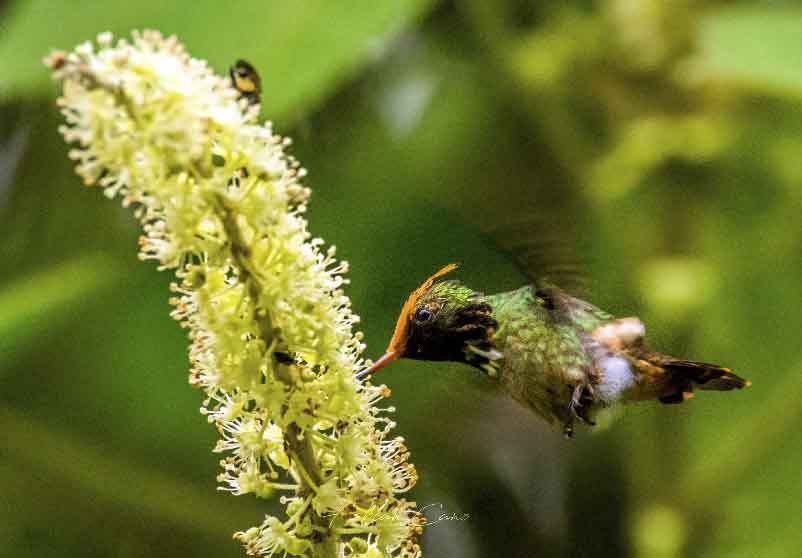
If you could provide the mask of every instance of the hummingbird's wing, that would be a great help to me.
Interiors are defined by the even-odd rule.
[[[470,181],[456,181],[443,186],[449,190],[439,191],[436,200],[464,222],[472,226],[491,244],[508,254],[531,283],[545,277],[574,294],[585,296],[589,283],[585,269],[585,255],[589,253],[583,245],[591,236],[584,233],[590,213],[583,190],[548,154],[549,148],[531,137],[522,139],[532,147],[532,157],[521,157],[517,152],[513,155],[503,148],[503,142],[493,146],[500,151],[493,158],[484,152],[480,165],[471,164]],[[544,151],[543,156],[534,155],[541,147]]]
[[[559,324],[570,324],[578,331],[588,335],[593,333],[597,328],[615,319],[612,315],[588,302],[570,294],[546,279],[541,279],[535,282],[535,295],[543,301],[543,305],[547,309],[552,320]]]
[[[584,296],[588,290],[588,274],[575,237],[571,233],[571,227],[557,220],[537,216],[497,225],[488,231],[491,240],[503,250],[510,254],[521,271],[535,284],[546,282],[557,285],[575,295]]]

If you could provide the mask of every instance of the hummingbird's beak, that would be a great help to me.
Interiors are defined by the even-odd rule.
[[[360,381],[372,375],[377,371],[396,359],[401,355],[400,351],[387,351],[384,355],[374,362],[372,366],[358,373],[356,376]]]

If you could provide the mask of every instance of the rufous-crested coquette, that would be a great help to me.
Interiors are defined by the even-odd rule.
[[[396,358],[462,362],[479,369],[498,381],[502,388],[517,401],[550,422],[561,426],[567,436],[571,437],[575,418],[591,425],[594,410],[618,402],[653,400],[668,404],[684,402],[692,397],[694,389],[724,391],[743,388],[750,383],[723,366],[680,359],[648,349],[644,343],[645,325],[636,317],[617,318],[545,281],[500,294],[484,295],[455,280],[439,280],[458,265],[449,264],[430,277],[409,296],[403,307],[385,354],[359,376],[364,379]]]

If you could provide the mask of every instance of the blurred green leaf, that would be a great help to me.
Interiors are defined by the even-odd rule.
[[[146,467],[142,467],[121,456],[110,456],[87,441],[65,433],[57,432],[34,420],[3,409],[0,413],[0,427],[4,434],[5,447],[17,462],[63,479],[83,492],[93,493],[109,503],[121,504],[173,523],[191,531],[206,533],[225,533],[232,525],[246,526],[259,517],[260,504],[244,507],[236,500],[218,496],[202,487],[196,486],[183,479]]]
[[[747,82],[753,85],[760,85],[793,91],[802,90],[802,51],[800,40],[802,33],[802,10],[795,6],[775,7],[766,2],[755,5],[744,5],[718,9],[709,13],[701,22],[700,40],[702,65],[708,71]]]
[[[118,277],[108,257],[89,255],[52,267],[28,277],[21,278],[0,290],[0,367],[23,347],[27,347],[30,340],[44,331],[51,329],[53,321],[72,304],[100,287],[111,283]]]
[[[263,74],[264,103],[272,118],[280,118],[290,112],[315,105],[334,87],[353,74],[359,65],[381,53],[387,39],[423,13],[432,0],[397,0],[390,2],[353,0],[345,10],[342,4],[318,0],[291,3],[283,2],[240,1],[228,8],[218,2],[164,2],[157,0],[143,0],[133,3],[92,1],[82,2],[51,2],[46,0],[13,3],[0,25],[0,64],[4,69],[0,78],[0,99],[18,98],[45,94],[49,87],[49,74],[39,61],[51,48],[70,49],[80,42],[92,39],[100,32],[108,30],[119,36],[125,36],[133,29],[156,28],[166,35],[176,34],[194,56],[208,60],[221,73],[238,57],[249,59]]]

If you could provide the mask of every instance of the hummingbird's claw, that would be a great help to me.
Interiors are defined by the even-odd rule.
[[[574,388],[569,405],[569,412],[572,418],[576,417],[589,426],[594,426],[597,424],[589,417],[588,413],[593,402],[593,391],[591,386],[587,384],[579,384]]]

